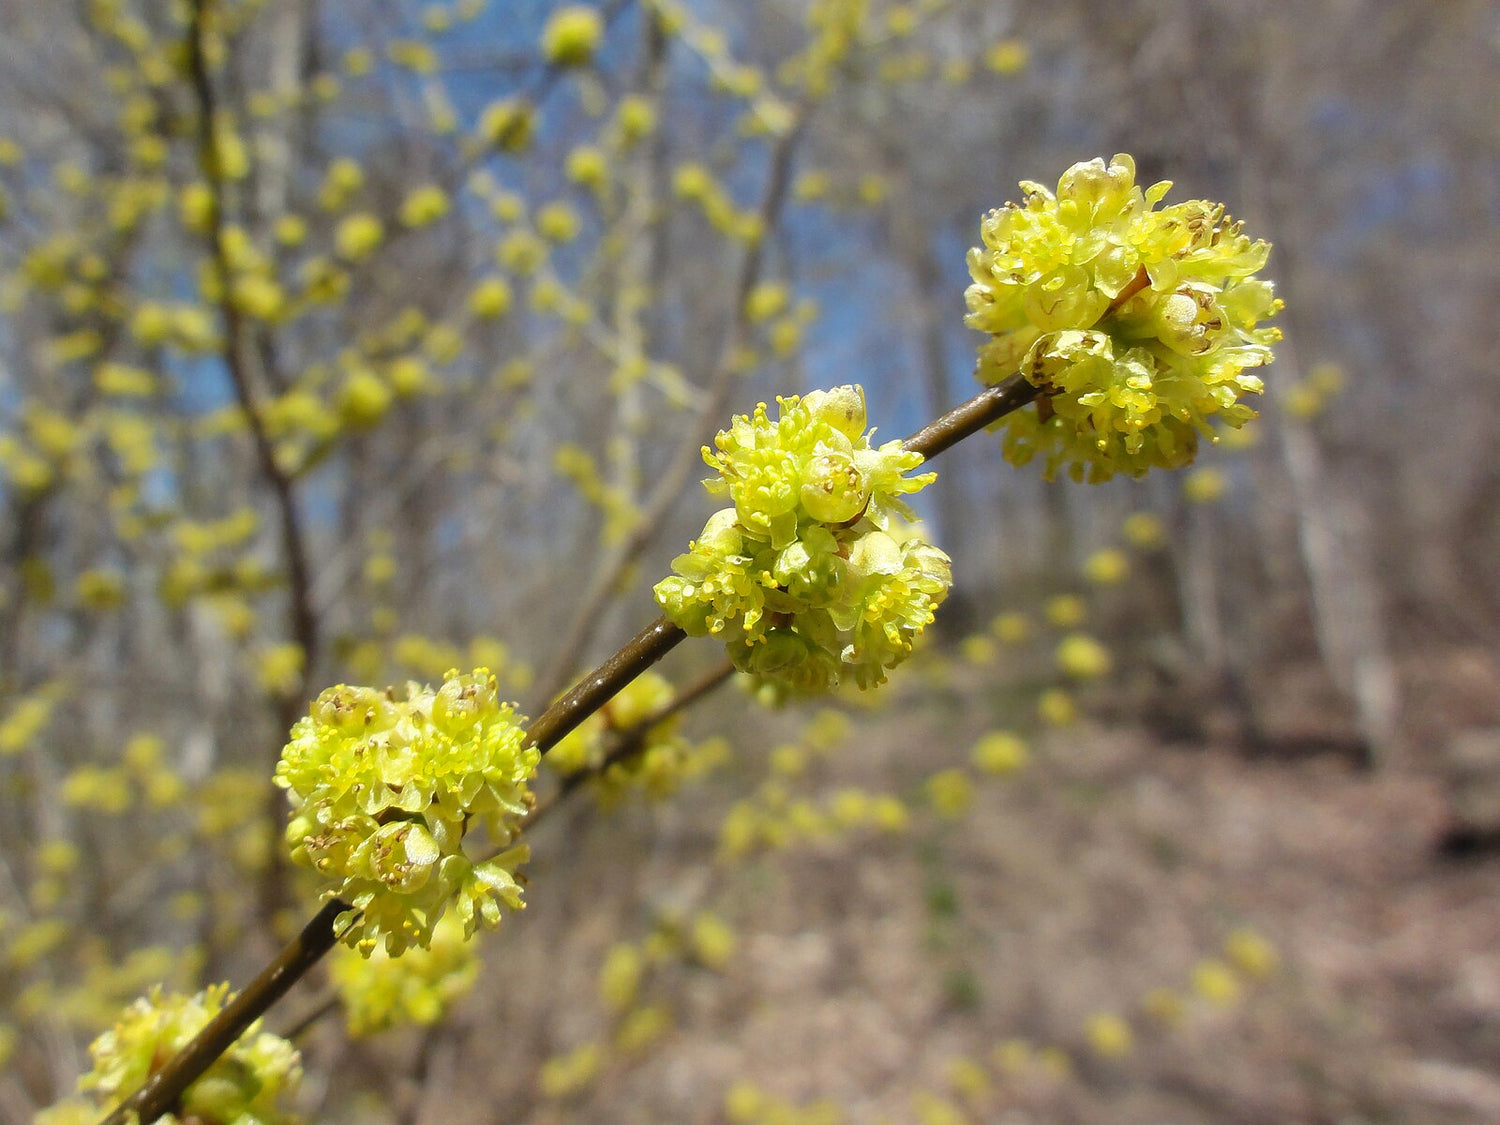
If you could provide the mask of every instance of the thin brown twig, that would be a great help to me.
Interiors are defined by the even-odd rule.
[[[226,328],[223,355],[237,401],[250,434],[257,464],[274,496],[287,575],[290,635],[305,656],[293,690],[278,695],[275,714],[280,728],[288,729],[297,716],[297,701],[307,696],[319,647],[319,621],[313,605],[311,571],[292,478],[277,461],[275,449],[266,428],[250,366],[252,337],[251,327],[234,301],[232,267],[226,242],[225,221],[226,179],[221,161],[217,134],[217,101],[206,55],[207,11],[211,0],[193,0],[187,32],[187,50],[191,85],[197,104],[199,162],[209,189],[208,231],[213,263],[219,282],[218,306]],[[280,907],[284,894],[285,864],[274,842],[260,884],[261,913],[268,916]],[[273,820],[281,798],[279,792],[269,785],[265,797],[266,815]]]
[[[197,101],[199,158],[209,189],[209,228],[211,248],[220,288],[219,306],[226,330],[224,357],[236,398],[245,417],[259,467],[275,495],[288,574],[292,635],[304,652],[304,690],[318,646],[319,624],[312,606],[310,569],[291,477],[278,465],[247,364],[248,324],[233,299],[232,269],[226,244],[223,203],[226,185],[215,133],[217,104],[204,46],[207,0],[193,0],[187,42],[191,83]]]
[[[280,1036],[288,1041],[295,1042],[303,1036],[315,1025],[340,1007],[341,999],[337,992],[331,990],[315,1001],[313,1005],[300,1017],[286,1028],[279,1032]]]
[[[713,691],[731,678],[736,670],[733,664],[727,661],[675,695],[672,700],[626,728],[611,732],[610,747],[598,763],[566,776],[553,794],[536,805],[527,815],[522,827],[525,832],[533,832],[539,823],[588,782],[604,774],[612,767],[627,761],[642,752],[646,744],[646,736],[651,729]]]
[[[1041,392],[1017,373],[980,393],[907,438],[903,444],[906,449],[921,453],[925,459],[930,460],[960,441],[976,433],[1037,398]]]

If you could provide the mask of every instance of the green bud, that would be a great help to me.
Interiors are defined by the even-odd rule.
[[[846,384],[824,391],[813,391],[804,397],[803,403],[816,421],[833,429],[847,437],[850,442],[859,442],[864,434],[866,422],[866,403],[863,388],[856,384]]]
[[[827,523],[842,523],[860,514],[868,502],[869,496],[861,474],[848,453],[825,453],[810,459],[802,484],[800,498],[803,509],[812,519]]]

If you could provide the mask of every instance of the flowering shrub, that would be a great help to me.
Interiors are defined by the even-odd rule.
[[[1053,192],[1028,182],[1024,202],[991,212],[969,257],[968,324],[990,335],[979,356],[979,378],[1026,395],[984,394],[933,423],[944,440],[872,443],[863,388],[851,384],[759,404],[704,447],[708,492],[727,501],[653,590],[666,619],[642,632],[674,646],[684,635],[721,638],[734,665],[776,695],[879,685],[911,652],[952,585],[949,557],[923,537],[904,498],[936,480],[923,458],[992,421],[1005,428],[1005,456],[1094,481],[1188,464],[1215,423],[1242,426],[1278,330],[1261,325],[1281,307],[1269,282],[1255,279],[1268,254],[1215,204],[1195,200],[1157,210],[1170,185],[1136,186],[1129,156],[1074,165]],[[292,729],[274,776],[293,806],[285,835],[294,861],[323,875],[333,929],[316,953],[344,941],[332,974],[354,1035],[404,1022],[431,1023],[475,981],[479,962],[467,939],[523,904],[518,868],[530,855],[521,839],[543,750],[551,744],[562,797],[587,780],[608,803],[633,790],[660,798],[725,755],[722,742],[693,746],[677,733],[675,690],[628,648],[543,716],[551,737],[525,729],[487,667],[398,691],[340,685],[324,691]],[[772,754],[773,779],[728,813],[718,836],[723,859],[861,830],[901,833],[923,814],[958,824],[975,807],[980,779],[1023,769],[1030,751],[1020,736],[996,730],[972,747],[969,767],[937,768],[907,797],[843,786],[817,801],[790,793],[818,746],[786,744]],[[241,405],[284,492],[338,434],[374,431],[463,351],[460,329],[412,313],[363,359],[351,350],[315,389],[292,387],[259,407]],[[223,987],[186,999],[153,992],[94,1044],[94,1070],[81,1084],[99,1103],[63,1102],[42,1118],[56,1125],[121,1105],[225,1005]],[[296,1052],[253,1026],[202,1075],[162,1096],[190,1118],[222,1124],[288,1121],[274,1103],[299,1074]],[[519,197],[480,187],[509,231],[495,245],[498,266],[532,282],[529,308],[586,325],[593,315],[554,274],[553,251],[582,239],[585,219],[560,200],[537,210],[533,230]],[[641,1049],[671,1026],[665,1009],[636,1006],[644,962],[629,948],[609,958],[600,991],[619,1020],[614,1053],[587,1043],[546,1063],[538,1083],[547,1097],[575,1097],[611,1059]],[[217,201],[207,186],[182,197],[194,230],[215,229],[219,256],[239,274],[213,278],[225,307],[272,325],[283,315],[284,296],[245,240],[215,226]],[[614,543],[636,532],[645,508],[579,446],[556,453],[556,470],[607,516],[601,540]],[[249,537],[257,521],[238,528],[178,528],[179,551],[163,583],[164,600],[177,607],[226,585],[200,557]],[[0,445],[0,462],[45,489],[82,442],[66,419],[33,414],[26,445]],[[1046,622],[1068,632],[1053,651],[1059,673],[1080,683],[1108,674],[1115,658],[1081,627],[1087,605],[1071,594],[1046,603]],[[299,640],[257,646],[259,682],[268,698],[302,698],[320,650],[312,623],[300,622]],[[703,165],[680,165],[673,191],[748,245],[761,239],[763,217],[742,211]],[[574,6],[558,11],[544,34],[544,54],[556,69],[588,65],[600,41],[599,13]],[[1274,965],[1274,951],[1247,938],[1195,976],[1196,991],[1227,1007],[1240,994],[1238,976]],[[519,152],[535,141],[535,106],[509,97],[480,114],[475,151]],[[389,218],[356,209],[331,230],[339,270],[385,252]],[[783,285],[746,285],[741,328],[768,323],[770,342],[801,325]],[[397,215],[404,237],[459,217],[446,190],[428,184],[407,193]],[[50,719],[51,695],[39,691],[0,722],[0,756],[23,752]],[[737,941],[725,924],[702,914],[679,943],[699,967],[723,968]],[[124,812],[118,774],[73,773],[63,795],[76,807]],[[465,286],[465,305],[477,320],[500,320],[517,300],[506,277],[492,274]],[[397,662],[429,671],[435,651],[415,637],[397,637],[395,608],[383,604],[371,622]],[[1029,618],[1009,613],[963,651],[978,666],[1027,638]],[[1130,1053],[1133,1029],[1121,1016],[1099,1013],[1084,1034],[1101,1059]],[[99,569],[78,582],[79,604],[104,613],[126,596],[125,584]],[[320,193],[325,210],[342,211],[363,186],[358,167],[334,163]],[[821,51],[804,61],[810,75],[838,60],[854,27],[825,10]],[[64,938],[56,918],[11,943],[8,962],[25,966]],[[621,102],[615,127],[622,150],[656,127],[649,104]],[[1079,714],[1071,691],[1054,686],[1035,699],[1041,721],[1064,727]],[[599,152],[575,149],[568,176],[597,192],[613,172]],[[1094,555],[1085,574],[1098,587],[1123,582],[1131,562],[1117,549]],[[275,584],[248,560],[230,572],[240,593]],[[398,564],[382,552],[364,567],[370,587],[388,587]],[[780,1108],[744,1091],[729,1114],[745,1121]],[[619,379],[661,378],[663,372],[636,353],[621,361]],[[132,329],[144,342],[177,327],[140,309]],[[255,617],[246,602],[220,607],[232,632],[248,634]],[[221,808],[203,824],[204,839],[236,833],[242,824]],[[162,750],[138,746],[126,765],[145,773]],[[158,786],[153,803],[175,805],[184,793]],[[513,391],[531,376],[513,370],[498,383]],[[115,370],[105,383],[126,388],[139,381]],[[382,646],[371,638],[363,652],[378,669]],[[421,354],[385,355],[421,337]],[[1198,499],[1218,495],[1204,469]],[[925,1117],[948,1121],[940,1099]],[[420,52],[398,65],[425,70]],[[1141,544],[1161,531],[1140,525]]]

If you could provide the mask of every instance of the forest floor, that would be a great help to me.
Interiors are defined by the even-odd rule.
[[[1420,748],[1375,771],[1334,755],[1281,758],[1198,741],[1167,745],[1141,725],[1083,723],[1039,737],[1026,770],[981,782],[967,816],[897,835],[810,842],[729,866],[712,859],[725,800],[684,800],[600,824],[580,811],[538,846],[530,909],[493,943],[489,967],[423,1097],[423,1122],[725,1122],[725,1093],[740,1079],[789,1104],[837,1103],[846,1122],[1335,1123],[1500,1122],[1500,855],[1445,859],[1437,849],[1450,815],[1433,756]],[[610,1034],[597,995],[597,969],[609,942],[647,934],[657,918],[716,910],[738,930],[739,948],[722,971],[680,967],[646,982],[645,995],[673,1012],[673,1030],[637,1059],[607,1062],[598,1082],[569,1102],[535,1098],[535,1068],[542,1058]],[[856,783],[911,795],[933,769],[962,763],[975,740],[1012,706],[968,668],[901,687],[880,710],[860,715],[846,747],[790,784],[809,795]],[[1193,982],[1236,930],[1250,930],[1272,943],[1279,963],[1264,979],[1241,978],[1239,995],[1207,999]],[[1130,1022],[1133,1048],[1109,1058],[1089,1043],[1089,1019],[1110,1012]],[[1174,1025],[1145,1013],[1146,997],[1166,987],[1183,1003]],[[796,730],[790,714],[744,736],[767,744]],[[400,1043],[368,1054],[372,1066],[402,1057]],[[963,1109],[967,1118],[936,1117],[935,1096]]]

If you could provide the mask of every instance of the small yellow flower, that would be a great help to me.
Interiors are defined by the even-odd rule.
[[[928,799],[934,811],[944,819],[955,820],[961,819],[972,805],[974,797],[973,782],[965,770],[952,768],[936,773],[927,779],[926,788]]]
[[[1153,513],[1145,512],[1136,512],[1126,517],[1121,526],[1121,533],[1128,543],[1139,549],[1146,550],[1158,548],[1166,541],[1166,529],[1161,519]]]
[[[494,319],[504,316],[512,307],[513,299],[511,287],[505,279],[500,277],[488,277],[481,280],[471,292],[469,299],[469,309],[475,316],[486,319]]]
[[[598,9],[584,5],[569,5],[555,10],[545,26],[542,37],[542,52],[548,62],[559,67],[576,67],[589,65],[603,37],[603,21]]]
[[[108,610],[117,608],[124,603],[126,591],[124,576],[114,571],[102,570],[90,570],[80,573],[76,581],[77,597],[80,605],[92,610]]]
[[[1075,595],[1058,595],[1048,600],[1044,608],[1046,618],[1050,624],[1058,628],[1072,628],[1081,624],[1087,616],[1087,608],[1083,599]]]
[[[437,71],[440,61],[436,51],[429,43],[412,39],[392,40],[387,46],[386,51],[387,58],[396,65],[420,75],[431,75]]]
[[[949,1061],[946,1070],[947,1080],[957,1093],[970,1100],[978,1100],[987,1097],[990,1093],[993,1085],[988,1072],[975,1060],[968,1057],[960,1057]]]
[[[340,256],[349,261],[356,262],[364,260],[379,246],[384,237],[384,229],[379,219],[368,213],[359,213],[350,216],[341,221],[335,232],[335,246]]]
[[[442,188],[429,184],[412,189],[403,202],[400,212],[401,222],[408,227],[417,228],[428,225],[444,217],[450,209],[450,202]]]
[[[1093,638],[1083,633],[1072,633],[1065,637],[1058,646],[1056,653],[1056,661],[1059,668],[1064,674],[1076,679],[1093,679],[1106,675],[1112,670],[1113,662],[1109,649]]]
[[[963,658],[967,663],[978,666],[983,666],[993,663],[998,654],[995,643],[991,638],[976,634],[963,639],[960,646],[960,651]]]
[[[995,1047],[992,1056],[995,1066],[1006,1074],[1017,1075],[1023,1073],[1035,1061],[1035,1053],[1031,1044],[1024,1039],[1012,1038],[1001,1043]]]
[[[806,771],[809,757],[803,747],[795,744],[784,744],[773,749],[770,754],[769,764],[772,773],[790,777],[797,776]]]
[[[800,175],[795,183],[793,191],[795,198],[802,201],[811,201],[821,199],[827,195],[831,186],[831,180],[827,173],[815,170],[810,170]]]
[[[1029,49],[1023,41],[1016,39],[1006,39],[992,45],[985,55],[985,64],[997,74],[1010,75],[1017,73],[1025,68],[1029,60]]]
[[[918,1125],[971,1125],[971,1119],[957,1106],[950,1101],[930,1092],[922,1091],[913,1096],[913,1108]]]
[[[564,1100],[580,1093],[589,1087],[597,1077],[603,1061],[603,1051],[597,1043],[588,1043],[565,1055],[555,1056],[545,1061],[540,1070],[538,1081],[543,1096],[552,1100]]]
[[[1207,504],[1221,499],[1226,491],[1227,485],[1223,474],[1215,468],[1201,468],[1190,473],[1183,479],[1182,488],[1183,496],[1192,503]]]
[[[1129,575],[1130,565],[1128,556],[1122,551],[1116,548],[1105,548],[1091,554],[1085,561],[1083,568],[1084,577],[1090,582],[1102,586],[1112,586],[1121,584]]]
[[[983,736],[971,751],[971,760],[976,769],[995,775],[1006,775],[1023,769],[1029,761],[1029,750],[1024,740],[1014,733],[1007,731],[995,731]]]
[[[360,370],[346,380],[339,392],[337,406],[340,418],[351,428],[362,429],[373,427],[381,421],[391,406],[394,396],[390,387],[375,375],[367,370]]]
[[[1303,382],[1284,387],[1282,401],[1283,408],[1291,417],[1305,421],[1315,418],[1322,412],[1324,405],[1324,398],[1311,384]]]
[[[765,1094],[755,1085],[747,1080],[741,1079],[733,1084],[725,1096],[724,1111],[729,1120],[736,1125],[757,1125],[761,1120],[768,1100]]]
[[[1128,1055],[1134,1049],[1134,1036],[1130,1026],[1122,1017],[1113,1013],[1101,1012],[1090,1016],[1085,1023],[1085,1039],[1096,1054],[1105,1059],[1116,1059]]]
[[[686,162],[676,168],[673,179],[673,189],[678,198],[686,200],[700,200],[708,197],[714,188],[712,176],[704,166],[696,162]]]
[[[1220,961],[1210,959],[1199,962],[1192,970],[1191,978],[1194,992],[1210,1004],[1226,1008],[1234,1006],[1240,999],[1242,988],[1240,983],[1229,966]]]
[[[334,211],[343,207],[352,195],[362,187],[365,181],[365,175],[360,165],[351,158],[341,157],[332,161],[326,171],[319,190],[318,199],[319,205],[325,210]]]
[[[598,989],[600,999],[608,1011],[619,1013],[628,1008],[636,1001],[645,966],[640,950],[636,945],[626,942],[620,942],[611,946],[606,954],[599,973]]]
[[[1346,375],[1342,366],[1337,363],[1325,361],[1314,366],[1308,374],[1308,384],[1326,399],[1339,394],[1345,386]]]
[[[1043,692],[1038,699],[1037,710],[1039,716],[1046,725],[1056,727],[1066,727],[1077,721],[1077,707],[1069,693],[1061,689],[1050,689]]]
[[[346,74],[352,77],[361,77],[369,74],[373,70],[374,60],[371,51],[364,47],[354,47],[345,52],[342,61],[342,66]]]
[[[879,830],[892,833],[905,831],[910,825],[910,814],[901,799],[893,795],[884,794],[874,798],[871,807],[870,819]]]
[[[651,135],[655,130],[657,122],[656,112],[650,100],[640,95],[630,95],[620,100],[616,115],[616,121],[621,140],[627,147]]]
[[[752,323],[758,323],[768,320],[782,312],[790,303],[790,293],[783,283],[763,282],[753,287],[746,300],[746,317]]]
[[[607,159],[602,151],[592,146],[581,146],[571,151],[567,159],[566,170],[569,179],[578,184],[593,188],[598,188],[607,182],[609,171]]]
[[[1274,946],[1265,938],[1251,930],[1239,929],[1231,933],[1225,943],[1225,955],[1233,966],[1246,976],[1255,979],[1262,979],[1274,972],[1278,964],[1278,957]]]
[[[621,1023],[614,1037],[614,1044],[617,1050],[625,1054],[638,1054],[659,1040],[671,1029],[672,1019],[669,1011],[658,1005],[632,1010]]]
[[[184,186],[179,195],[179,209],[183,226],[190,231],[201,233],[209,229],[215,201],[212,191],[206,183],[195,182]]]
[[[270,695],[281,696],[289,695],[299,687],[305,663],[305,654],[301,646],[295,643],[285,643],[265,648],[259,655],[257,662],[257,679],[263,691]]]
[[[694,955],[701,964],[708,968],[722,971],[729,963],[738,949],[738,939],[732,928],[719,916],[708,912],[703,912],[694,917],[690,933],[691,944]]]
[[[1009,646],[1017,645],[1028,639],[1031,628],[1029,619],[1023,614],[1011,612],[998,615],[991,624],[991,631],[1002,644]]]
[[[533,140],[535,125],[535,110],[529,101],[516,98],[507,98],[492,103],[481,114],[477,129],[479,137],[490,146],[506,152],[521,152],[529,148]]]
[[[549,241],[556,243],[570,243],[577,237],[580,227],[580,221],[575,211],[565,203],[553,202],[543,206],[537,213],[536,224],[538,233]]]
[[[308,223],[300,216],[287,214],[280,216],[276,221],[273,228],[273,236],[278,243],[287,247],[295,247],[300,245],[305,241],[308,231]]]

